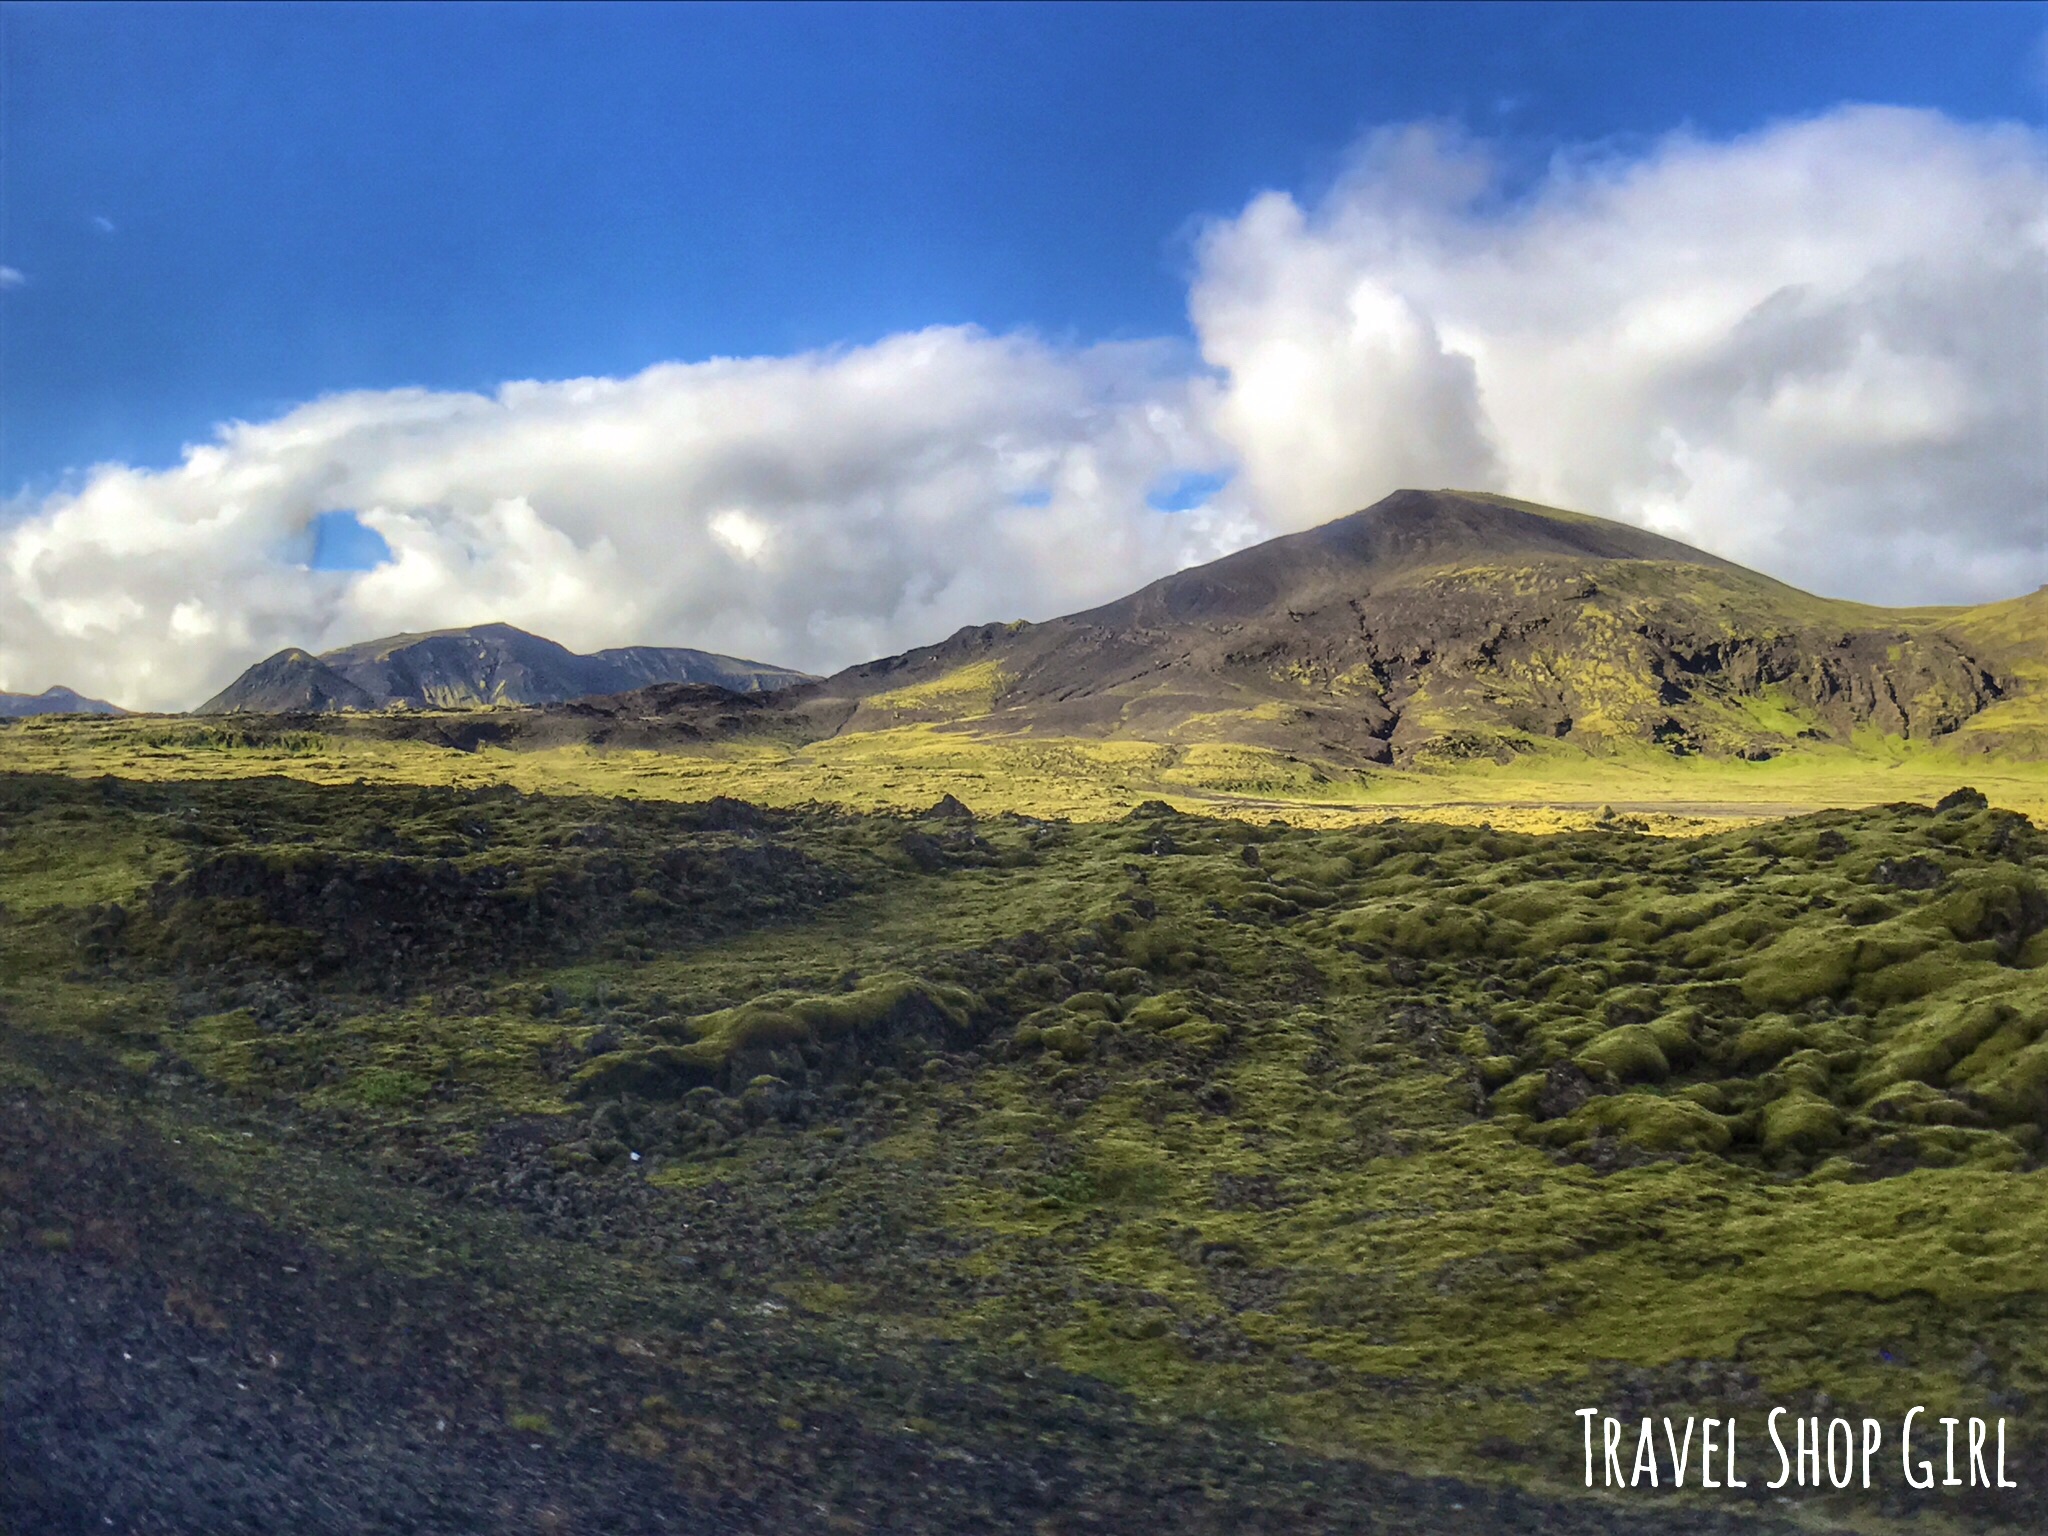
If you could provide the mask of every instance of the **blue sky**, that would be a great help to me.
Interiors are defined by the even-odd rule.
[[[1268,186],[1314,194],[1361,131],[1380,123],[1449,119],[1495,139],[1509,162],[1507,193],[1560,146],[1628,145],[1684,124],[1717,136],[1854,100],[1931,107],[1961,121],[2040,117],[2048,7],[2034,5],[750,6],[745,7],[12,5],[0,11],[6,105],[0,261],[23,279],[0,297],[0,493],[48,489],[62,470],[108,460],[161,466],[223,419],[264,419],[327,390],[492,387],[504,379],[626,374],[659,360],[795,352],[961,321],[1083,340],[1185,335],[1190,229]]]

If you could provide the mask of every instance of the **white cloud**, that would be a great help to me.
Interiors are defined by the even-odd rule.
[[[711,516],[707,525],[710,533],[733,554],[748,562],[757,562],[767,549],[771,531],[761,520],[740,509],[729,509]]]
[[[1206,357],[1226,374],[1215,422],[1241,455],[1260,511],[1279,526],[1306,526],[1399,483],[1478,485],[1652,525],[1824,591],[1904,603],[2011,595],[2048,579],[2048,155],[2039,136],[2017,127],[1965,128],[1930,113],[1861,107],[1715,144],[1676,134],[1637,158],[1561,157],[1527,195],[1505,205],[1485,150],[1441,129],[1409,128],[1374,136],[1336,187],[1312,209],[1273,193],[1206,232],[1192,302]]]
[[[1203,360],[1171,341],[1072,348],[967,329],[931,329],[840,352],[656,366],[630,378],[508,383],[491,395],[406,390],[326,396],[268,422],[231,424],[163,472],[101,465],[64,492],[14,504],[0,523],[0,687],[39,689],[54,680],[137,706],[188,707],[270,650],[502,617],[577,646],[688,643],[821,670],[939,638],[961,624],[1074,610],[1261,535],[1342,514],[1404,484],[1488,486],[1653,525],[1818,589],[1892,602],[1984,598],[2030,589],[2048,570],[2048,152],[2028,129],[1964,127],[1927,113],[1864,107],[1713,144],[1677,134],[1633,155],[1561,155],[1528,191],[1507,198],[1484,147],[1426,125],[1374,135],[1335,187],[1312,204],[1264,193],[1203,237],[1189,301]],[[370,572],[311,571],[303,564],[311,519],[339,508],[384,537],[393,558]],[[1160,513],[1145,498],[1179,474],[1234,470],[1236,477],[1192,512]]]
[[[24,273],[11,266],[0,265],[0,291],[15,289],[26,285],[27,279]]]
[[[117,226],[112,220],[104,215],[96,214],[91,216],[89,221],[94,229],[102,234],[110,235],[116,232]]]
[[[941,328],[837,353],[656,367],[631,378],[509,383],[492,396],[408,391],[328,396],[266,423],[230,425],[165,472],[102,465],[73,490],[24,507],[0,533],[0,687],[59,677],[141,707],[190,707],[257,657],[291,643],[316,648],[395,631],[505,619],[583,649],[640,642],[689,644],[820,669],[928,641],[970,622],[1069,611],[1255,536],[1249,523],[1219,511],[1171,515],[1147,508],[1145,492],[1164,472],[1222,461],[1192,399],[1188,356],[1166,343],[1060,350],[1028,337]],[[392,559],[364,573],[307,570],[303,530],[323,510],[349,509],[388,543]],[[1050,488],[1044,506],[1019,506],[1019,491]]]

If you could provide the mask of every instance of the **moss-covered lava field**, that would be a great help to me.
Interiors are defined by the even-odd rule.
[[[1186,814],[1159,803],[1089,824],[941,804],[917,814],[268,777],[158,780],[18,772],[0,776],[0,1521],[8,1536],[70,1531],[1555,1531],[2040,1528],[2048,1503],[2048,835],[1972,793],[1663,839],[1612,824],[1547,835],[1397,820],[1330,828]],[[1767,1493],[1585,1495],[1576,1408],[1628,1414],[1932,1411],[2006,1418],[2019,1493]]]

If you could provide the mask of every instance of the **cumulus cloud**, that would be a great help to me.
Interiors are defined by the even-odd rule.
[[[2005,596],[2048,579],[2048,157],[2040,136],[2018,127],[1965,128],[1932,113],[1859,107],[1718,144],[1674,134],[1640,156],[1564,155],[1523,195],[1508,200],[1485,147],[1442,128],[1408,127],[1372,136],[1340,182],[1312,208],[1271,193],[1205,234],[1191,303],[1206,358],[1225,374],[1214,424],[1241,456],[1256,506],[1277,526],[1304,527],[1399,483],[1479,486],[1648,524],[1817,589],[1879,601],[1922,602]]]
[[[1856,107],[1717,143],[1677,134],[1630,154],[1574,151],[1511,194],[1485,144],[1428,124],[1375,133],[1321,198],[1262,193],[1199,240],[1189,302],[1200,355],[1173,341],[1072,348],[966,328],[934,329],[824,354],[660,365],[628,378],[508,383],[489,395],[408,390],[328,396],[265,422],[231,424],[162,472],[107,464],[0,517],[0,687],[37,689],[55,680],[138,706],[189,707],[261,654],[501,618],[579,646],[685,643],[821,670],[933,640],[963,623],[1068,612],[1264,535],[1336,517],[1403,485],[1489,487],[1655,526],[1816,589],[1879,601],[1967,600],[2022,592],[2048,575],[2048,150],[2031,129],[1961,126],[1932,113]],[[310,527],[341,510],[381,536],[392,558],[368,572],[311,569]],[[1165,512],[1161,486],[1203,485],[1193,510]]]
[[[945,329],[895,336],[867,348],[794,357],[657,366],[631,378],[509,383],[490,396],[410,390],[330,396],[268,422],[234,424],[163,472],[103,465],[75,489],[22,509],[0,535],[0,686],[59,676],[140,707],[190,707],[255,658],[290,643],[315,649],[383,633],[505,619],[583,649],[640,642],[688,644],[822,670],[931,640],[965,623],[1050,614],[1118,596],[1128,585],[1247,542],[1258,530],[1217,506],[1169,515],[1146,506],[1146,491],[1165,473],[1222,459],[1192,398],[1190,359],[1169,343],[1058,349],[1028,337]],[[321,513],[346,509],[388,544],[391,560],[362,573],[310,569],[307,529]]]

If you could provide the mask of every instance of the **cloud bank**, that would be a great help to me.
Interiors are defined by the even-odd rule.
[[[1530,196],[1503,209],[1485,147],[1422,127],[1371,138],[1339,185],[1314,209],[1270,193],[1206,235],[1191,305],[1204,356],[1227,376],[1215,425],[1241,456],[1255,501],[1277,526],[1298,527],[1380,494],[1393,479],[1478,486],[1646,524],[1819,590],[1876,601],[1929,602],[2008,595],[2048,579],[2048,159],[2041,137],[2022,128],[1966,129],[1927,113],[1864,107],[1718,144],[1673,135],[1639,157],[1562,156]]]
[[[1429,125],[1376,133],[1320,199],[1266,193],[1201,235],[1189,289],[1197,353],[1174,341],[1077,348],[953,327],[807,356],[658,365],[630,378],[508,383],[490,395],[405,390],[328,396],[267,422],[230,424],[166,471],[100,465],[64,492],[13,505],[0,525],[0,688],[69,684],[138,707],[189,707],[264,653],[501,618],[584,648],[631,643],[690,644],[821,670],[938,638],[963,623],[1068,612],[1263,536],[1339,516],[1402,485],[1487,487],[1652,525],[1818,590],[1887,602],[2008,596],[2048,577],[2048,148],[2029,129],[1965,127],[1928,113],[1860,107],[1714,144],[1677,134],[1633,154],[1562,154],[1528,191],[1507,198],[1487,145]],[[389,544],[392,560],[367,573],[310,569],[313,520],[349,510]],[[1194,474],[1231,476],[1196,508],[1165,513],[1149,501]]]
[[[942,328],[826,355],[657,366],[631,378],[507,384],[491,396],[411,390],[329,396],[264,424],[232,424],[169,471],[99,467],[75,493],[49,498],[0,535],[0,672],[8,683],[58,672],[116,690],[126,704],[185,708],[224,684],[246,663],[287,644],[321,647],[398,631],[505,619],[579,648],[676,642],[819,669],[936,638],[965,623],[1056,611],[1117,595],[1129,572],[1162,573],[1254,538],[1251,524],[1214,508],[1174,515],[1146,508],[1147,488],[1176,465],[1216,463],[1224,451],[1202,427],[1188,358],[1168,344],[1058,350],[1030,338]],[[364,573],[310,569],[313,520],[336,508],[350,511],[390,547],[390,561]]]

